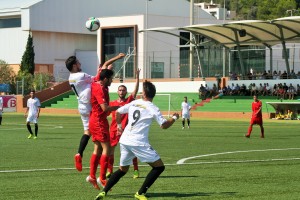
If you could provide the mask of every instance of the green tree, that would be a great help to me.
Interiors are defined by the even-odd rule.
[[[33,42],[33,36],[32,38],[31,33],[29,33],[28,37],[25,51],[22,57],[22,59],[20,69],[22,72],[26,72],[31,74],[34,75],[35,66],[34,59],[35,56]]]
[[[0,60],[0,83],[12,84],[13,80],[14,80],[15,74],[13,70],[4,60]]]
[[[258,8],[257,17],[262,20],[268,20],[284,17],[291,15],[288,12],[287,14],[287,10],[291,10],[296,9],[296,7],[297,5],[295,0],[260,0],[258,4]]]

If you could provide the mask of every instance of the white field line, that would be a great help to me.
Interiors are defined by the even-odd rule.
[[[177,161],[177,164],[185,164],[185,161],[190,160],[197,158],[213,156],[220,155],[230,154],[241,153],[258,152],[275,151],[281,151],[296,150],[300,150],[300,148],[287,148],[283,149],[270,149],[254,150],[237,151],[228,152],[224,152],[211,154],[207,154],[196,156],[186,158],[180,159],[182,160]]]
[[[275,159],[255,160],[230,160],[216,161],[206,162],[208,161],[203,162],[185,163],[183,162],[190,159],[194,158],[199,157],[199,156],[194,156],[196,157],[190,157],[186,159],[182,159],[177,162],[176,164],[164,164],[167,166],[175,166],[180,164],[189,165],[211,164],[230,163],[243,163],[262,162],[266,162],[283,161],[300,160],[300,158],[281,158]],[[70,170],[77,170],[74,168],[51,168],[47,169],[36,169],[16,170],[4,170],[0,171],[0,173],[8,173],[27,172],[47,171]],[[213,154],[200,155],[200,156],[201,157],[205,157],[217,155],[221,155],[231,153],[236,153],[255,152],[269,151],[296,150],[300,150],[300,148],[289,148],[285,149],[272,149],[258,150],[238,151],[232,152],[228,152]],[[142,164],[144,165],[139,165],[139,167],[148,167],[148,165]],[[89,167],[82,167],[85,169],[89,169]],[[118,166],[114,166],[114,168],[118,168]],[[178,162],[181,161],[185,160],[182,162]]]

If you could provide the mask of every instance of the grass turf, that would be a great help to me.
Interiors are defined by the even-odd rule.
[[[150,142],[160,155],[166,166],[166,170],[148,191],[150,199],[162,200],[185,199],[190,200],[207,199],[299,199],[300,154],[299,137],[299,121],[283,121],[265,120],[265,139],[259,139],[259,127],[254,127],[250,140],[243,137],[248,127],[248,120],[216,120],[212,119],[202,120],[191,119],[191,129],[181,130],[181,122],[177,121],[171,129],[163,130],[154,123],[150,131]],[[74,170],[73,157],[77,150],[82,131],[80,116],[69,116],[41,115],[39,122],[39,134],[37,140],[27,139],[28,134],[24,122],[23,116],[19,114],[4,114],[3,118],[3,124],[0,128],[0,146],[1,158],[0,167],[0,180],[1,199],[33,199],[37,200],[58,199],[64,200],[73,199],[92,199],[99,193],[84,181],[89,172],[89,160],[93,146],[91,140],[84,154],[83,162],[84,170],[80,173]],[[134,193],[138,190],[150,168],[143,163],[139,163],[141,178],[137,179],[132,178],[133,172],[132,168],[111,191],[106,199],[133,199]],[[197,157],[186,160],[184,164],[176,164],[178,160],[189,157],[193,157],[199,155],[208,155],[203,157]],[[119,149],[116,149],[115,165],[118,165]],[[217,155],[209,155],[208,154],[224,153]],[[262,150],[251,152],[251,150]]]

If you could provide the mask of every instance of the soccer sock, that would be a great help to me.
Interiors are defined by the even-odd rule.
[[[96,177],[95,177],[99,161],[100,157],[100,156],[95,155],[97,154],[92,154],[90,161],[90,176],[91,178],[96,179]]]
[[[90,136],[85,134],[83,134],[81,138],[79,147],[78,152],[81,156],[82,158],[83,156],[83,152],[85,149],[87,145],[90,138]]]
[[[37,138],[38,130],[38,124],[35,124],[35,135]]]
[[[188,118],[187,121],[188,126],[190,126],[190,120]]]
[[[136,157],[132,160],[133,164],[134,170],[138,170],[138,164],[137,157]]]
[[[148,174],[143,184],[138,192],[138,194],[145,194],[150,187],[155,181],[164,170],[165,168],[165,166],[160,166],[162,167],[153,167],[151,171]]]
[[[185,125],[185,121],[183,119],[182,124],[183,128]]]
[[[0,126],[2,122],[2,116],[0,116]]]
[[[108,166],[108,161],[109,157],[107,155],[103,154],[102,153],[100,160],[100,178],[101,180],[105,180],[106,178],[106,174]]]
[[[264,129],[265,128],[261,127],[261,136],[264,136]]]
[[[249,126],[248,131],[248,135],[250,135],[252,131],[252,126]]]
[[[103,191],[106,193],[117,183],[120,179],[121,178],[127,173],[125,172],[124,172],[119,169],[117,171],[112,174],[107,183]]]
[[[30,124],[27,124],[27,128],[31,135],[34,133],[32,132]]]
[[[113,172],[114,157],[114,154],[113,154],[109,156],[108,163],[108,167],[107,171],[111,173]]]

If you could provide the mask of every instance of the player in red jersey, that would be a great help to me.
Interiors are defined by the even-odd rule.
[[[106,177],[109,178],[110,176],[113,172],[114,156],[114,152],[115,148],[119,142],[121,135],[117,133],[117,126],[115,112],[114,110],[112,113],[112,119],[110,127],[110,141],[111,147],[108,166]],[[127,89],[125,85],[120,85],[118,88],[118,94],[119,98],[113,101],[108,105],[113,106],[124,106],[124,105],[129,103],[134,100],[139,89],[139,76],[140,70],[139,68],[136,72],[136,82],[134,90],[131,94],[131,95],[126,98],[127,93]],[[133,178],[138,178],[139,176],[138,165],[137,158],[134,158],[133,161],[134,170],[134,174]],[[126,126],[128,122],[128,114],[125,114],[121,115],[122,125],[123,130]]]
[[[98,165],[100,159],[100,172],[99,183],[104,187],[106,183],[106,174],[108,162],[110,147],[109,124],[107,118],[109,112],[116,110],[120,106],[109,106],[109,91],[108,86],[111,85],[114,74],[112,70],[107,69],[103,69],[100,73],[99,81],[91,83],[91,100],[92,110],[90,116],[89,124],[89,128],[94,144],[94,150],[90,160],[90,174],[87,178],[86,181],[91,183],[96,189],[100,189],[97,183],[96,177],[96,173]]]
[[[261,132],[261,138],[264,138],[264,130],[262,116],[262,102],[258,99],[256,95],[253,96],[254,102],[252,102],[252,112],[253,110],[252,117],[250,123],[250,125],[248,129],[248,133],[245,136],[245,137],[250,138],[250,133],[251,135],[253,125],[256,124],[260,126]]]

